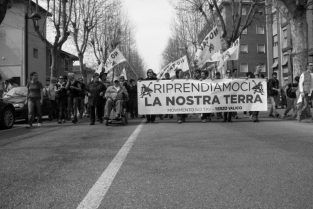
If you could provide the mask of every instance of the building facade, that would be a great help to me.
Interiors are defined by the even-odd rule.
[[[266,23],[267,33],[268,56],[267,59],[268,66],[270,66],[268,74],[270,77],[273,72],[277,72],[282,87],[283,85],[292,81],[294,75],[292,59],[292,51],[293,47],[291,35],[291,27],[286,13],[282,12],[283,10],[283,5],[278,2],[271,0],[266,0],[267,8]],[[308,60],[312,62],[313,60],[313,8],[308,8],[306,16],[307,16],[308,32]]]
[[[227,61],[227,69],[235,70],[235,77],[245,77],[247,72],[255,72],[258,67],[260,69],[262,74],[267,75],[268,73],[267,56],[266,33],[265,8],[265,3],[264,7],[260,7],[254,18],[250,25],[245,29],[241,35],[240,40],[240,53],[238,61]],[[232,10],[233,10],[231,1],[225,0],[220,2],[220,7],[221,13],[225,22],[226,28],[228,35],[233,31]],[[242,8],[242,24],[247,17],[249,10],[251,1],[247,0],[243,1]],[[210,30],[206,25],[205,28],[198,36],[199,40],[203,40],[206,35]]]

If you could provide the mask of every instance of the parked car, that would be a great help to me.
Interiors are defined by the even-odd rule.
[[[27,93],[27,87],[15,87],[13,88],[3,96],[3,101],[4,101],[13,105],[15,109],[15,118],[16,120],[23,119],[28,120],[28,109],[27,104],[25,104]],[[48,115],[49,113],[49,99],[44,97],[44,99],[42,107],[42,115]]]
[[[13,105],[9,103],[4,102],[1,98],[0,101],[0,127],[3,128],[8,129],[13,127],[15,119],[15,110]]]

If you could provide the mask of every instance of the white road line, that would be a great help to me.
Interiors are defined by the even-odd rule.
[[[85,198],[84,198],[78,206],[77,209],[96,209],[100,206],[101,202],[105,196],[113,181],[116,175],[126,158],[142,128],[143,124],[140,124],[130,136],[114,158],[108,166],[101,175],[97,181],[89,191]]]

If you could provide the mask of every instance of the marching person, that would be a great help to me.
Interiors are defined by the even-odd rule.
[[[58,124],[65,123],[66,116],[67,102],[66,83],[67,85],[66,78],[63,76],[59,76],[59,78],[58,82],[55,86],[56,99],[58,110]]]
[[[279,86],[279,82],[277,78],[277,72],[273,72],[272,74],[272,78],[268,80],[268,92],[270,100],[271,106],[270,110],[269,117],[279,117],[279,114],[276,109],[276,104],[275,100],[277,96],[278,98],[280,91]],[[274,116],[273,114],[274,112]]]
[[[90,125],[94,125],[95,124],[95,120],[96,114],[97,112],[97,116],[100,123],[103,123],[103,97],[106,91],[106,87],[99,79],[99,74],[97,73],[96,72],[93,76],[93,80],[89,83],[86,89],[88,96],[88,101],[90,113]]]
[[[177,114],[177,123],[182,124],[180,123],[186,122],[187,114]],[[183,73],[182,69],[176,69],[175,74],[175,79],[183,79]]]
[[[137,85],[135,80],[134,79],[130,79],[129,96],[129,106],[130,114],[132,119],[138,117],[138,100]]]
[[[123,103],[127,101],[129,97],[128,98],[128,93],[125,87],[121,85],[119,80],[118,79],[114,79],[114,85],[108,87],[105,93],[106,102],[105,107],[105,113],[106,125],[110,124],[109,123],[109,120],[112,109],[115,107],[116,112],[117,114],[116,119],[121,119],[121,114],[123,110]]]
[[[211,114],[209,113],[202,113],[201,116],[201,120],[204,124],[205,123],[209,120],[210,122],[211,118]],[[202,72],[201,70],[200,79],[198,80],[202,81],[207,79],[209,74],[208,71],[204,70]]]
[[[227,122],[232,122],[232,112],[224,112],[224,120],[222,121]],[[227,69],[226,72],[225,77],[226,79],[230,79],[232,78],[232,74],[230,69]]]
[[[80,82],[76,80],[73,73],[69,73],[68,75],[68,79],[66,87],[68,95],[68,117],[70,117],[73,112],[73,116],[72,123],[77,123],[78,121],[77,116],[78,106],[78,102],[81,95],[81,86]]]
[[[299,83],[299,76],[296,76],[294,80],[296,81],[294,82],[288,83],[285,87],[286,94],[287,98],[287,107],[285,111],[284,112],[283,118],[289,117],[288,116],[288,112],[293,109],[293,113],[292,117],[295,118],[296,118],[297,114],[296,106],[297,100],[297,94]]]
[[[155,74],[152,69],[148,69],[147,72],[147,78],[143,80],[156,80],[158,79],[154,76]],[[146,115],[146,123],[154,123],[155,121],[156,115]]]
[[[42,114],[41,107],[43,103],[43,87],[42,83],[38,81],[38,74],[37,72],[33,72],[31,73],[30,74],[30,80],[26,87],[27,87],[27,94],[25,103],[29,104],[28,105],[28,123],[29,123],[27,128],[31,128],[36,114],[38,118],[38,126],[40,127],[42,124]]]
[[[301,115],[304,110],[308,107],[310,101],[310,97],[312,93],[313,87],[313,82],[312,78],[311,73],[313,73],[313,64],[311,61],[307,66],[307,70],[302,73],[299,80],[299,93],[300,93],[299,97],[300,103],[302,100],[303,105],[301,109],[300,107],[297,115],[297,119],[300,123],[301,119]],[[312,116],[312,121],[313,119],[313,114]],[[299,104],[299,101],[298,102]]]

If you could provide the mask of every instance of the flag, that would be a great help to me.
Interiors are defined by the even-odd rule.
[[[162,67],[162,69],[159,73],[157,77],[160,79],[164,77],[164,73],[165,74],[172,63],[167,64],[163,69]]]
[[[188,59],[187,61],[187,57],[186,55],[177,60],[169,64],[171,65],[168,67],[166,72],[170,73],[170,77],[174,77],[175,75],[175,71],[176,69],[180,69],[184,72],[188,71],[189,70]]]
[[[121,76],[122,76],[126,79],[124,80],[128,80],[127,77],[126,69],[124,67],[120,75]]]
[[[96,73],[100,74],[102,72],[103,66],[103,62],[101,62],[100,66],[99,64],[97,71],[96,69]]]
[[[230,48],[229,48],[224,52],[223,53],[223,58],[221,58],[225,61],[230,60],[237,60],[239,59],[240,45],[240,38],[239,38],[234,42],[233,42]]]
[[[217,26],[214,26],[213,29],[212,29],[201,43],[196,53],[196,59],[198,62],[198,66],[201,67],[207,62],[210,61],[212,55],[222,49],[221,40],[221,33],[218,29]]]
[[[110,71],[113,67],[127,60],[125,58],[123,55],[119,50],[118,48],[117,48],[113,50],[110,54],[106,61],[105,65],[104,66],[106,72]]]

